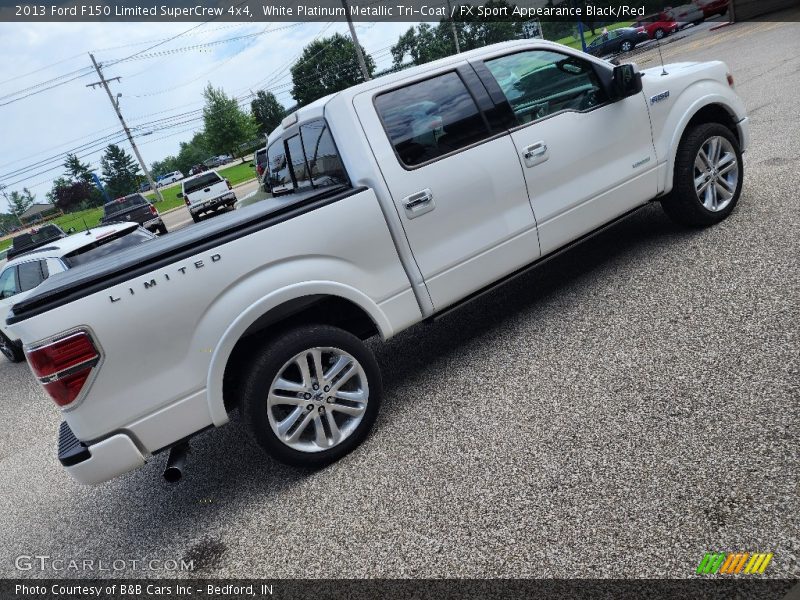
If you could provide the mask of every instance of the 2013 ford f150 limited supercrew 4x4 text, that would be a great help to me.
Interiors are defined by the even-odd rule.
[[[275,458],[294,465],[317,467],[343,456],[364,439],[376,418],[382,394],[381,373],[364,340],[375,335],[385,339],[410,326],[451,309],[656,199],[677,222],[702,227],[725,220],[737,203],[743,182],[742,152],[748,143],[748,120],[725,64],[718,62],[673,64],[639,73],[633,64],[618,66],[551,42],[524,40],[482,48],[369,81],[317,101],[293,113],[268,137],[267,179],[276,196],[48,279],[35,294],[14,306],[7,322],[23,344],[33,373],[63,412],[58,458],[77,481],[96,484],[135,468],[160,451],[171,450],[170,461],[180,461],[191,435],[228,422],[230,411],[238,407],[251,434]]]

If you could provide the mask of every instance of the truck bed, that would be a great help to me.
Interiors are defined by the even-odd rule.
[[[13,307],[7,320],[9,324],[14,324],[154,270],[279,223],[350,196],[366,189],[341,186],[321,191],[317,190],[269,199],[210,221],[200,223],[87,265],[80,266],[49,278],[38,288],[36,293]]]

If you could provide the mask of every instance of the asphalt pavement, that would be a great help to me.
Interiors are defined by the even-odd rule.
[[[384,372],[386,395],[373,435],[349,457],[318,473],[299,472],[272,462],[249,439],[239,421],[197,438],[182,483],[171,487],[160,479],[166,456],[160,456],[141,469],[97,488],[81,487],[64,474],[55,457],[59,414],[34,382],[26,366],[0,361],[4,419],[0,420],[0,576],[173,575],[165,571],[141,571],[131,566],[109,573],[16,569],[16,556],[38,554],[70,560],[193,560],[197,577],[691,577],[706,551],[774,552],[766,576],[800,576],[800,338],[798,265],[800,132],[797,105],[800,94],[800,23],[741,23],[662,47],[665,61],[722,59],[729,63],[750,113],[752,132],[742,199],[730,219],[708,230],[686,230],[673,225],[656,205],[440,322],[414,327],[375,349]],[[658,54],[650,51],[635,59],[644,67],[658,65]]]

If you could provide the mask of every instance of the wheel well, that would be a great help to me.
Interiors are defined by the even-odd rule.
[[[239,395],[238,390],[244,372],[249,365],[249,359],[253,352],[280,331],[306,324],[323,324],[336,326],[364,340],[378,334],[379,330],[367,312],[353,302],[340,297],[315,295],[302,297],[277,306],[258,319],[248,328],[236,344],[227,362],[223,379],[223,397],[226,410],[231,411],[238,405]]]
[[[685,129],[684,134],[690,130],[690,128],[696,125],[710,123],[718,123],[723,125],[731,131],[738,143],[741,143],[736,122],[731,114],[722,105],[716,104],[710,104],[705,106],[692,116]]]

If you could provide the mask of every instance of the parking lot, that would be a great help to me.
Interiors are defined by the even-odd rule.
[[[24,366],[0,360],[2,396],[0,495],[0,577],[86,576],[84,572],[18,571],[16,556],[43,554],[68,560],[193,560],[197,577],[690,577],[707,551],[774,552],[767,576],[800,576],[800,319],[798,175],[800,139],[797,98],[800,94],[800,24],[762,22],[706,30],[662,47],[665,62],[720,59],[729,63],[750,115],[752,134],[741,201],[730,219],[708,230],[684,230],[672,224],[655,205],[442,321],[412,328],[383,345],[375,343],[387,393],[373,435],[351,455],[321,472],[299,472],[265,458],[238,421],[196,439],[182,483],[171,487],[160,478],[167,456],[159,455],[145,467],[97,488],[78,486],[63,472],[55,456],[58,413]],[[171,576],[172,572],[126,569],[93,575]],[[642,68],[659,65],[658,53],[652,50],[635,57]]]

